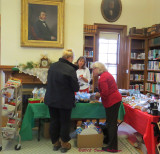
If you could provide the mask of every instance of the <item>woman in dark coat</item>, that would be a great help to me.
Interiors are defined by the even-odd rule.
[[[117,125],[118,113],[122,97],[118,90],[116,83],[113,76],[107,71],[104,64],[99,62],[96,62],[92,64],[93,70],[93,75],[96,76],[100,76],[99,80],[98,81],[98,85],[99,93],[95,93],[97,98],[101,96],[103,106],[105,107],[106,115],[107,126],[107,131],[105,134],[109,135],[107,136],[106,137],[104,141],[107,142],[108,146],[107,147],[103,147],[102,150],[110,152],[118,152],[118,148],[117,133],[117,129],[118,129]],[[108,140],[106,140],[107,137]]]
[[[68,142],[70,138],[69,134],[70,130],[71,112],[75,102],[75,97],[74,93],[78,91],[79,89],[78,78],[77,80],[76,70],[78,69],[76,65],[72,64],[73,58],[73,54],[72,50],[65,50],[63,54],[62,58],[60,58],[58,62],[53,63],[50,67],[48,73],[47,84],[47,88],[44,100],[44,104],[48,105],[50,114],[51,121],[50,126],[50,133],[52,144],[54,144],[53,150],[57,151],[60,147],[61,148],[61,152],[66,152],[71,148],[71,144]]]

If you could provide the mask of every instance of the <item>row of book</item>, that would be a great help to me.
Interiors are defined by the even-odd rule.
[[[149,44],[150,46],[155,45],[160,45],[160,37],[157,37],[149,40]]]
[[[160,70],[160,62],[158,61],[148,61],[148,70]]]
[[[145,88],[146,91],[151,92],[156,94],[160,94],[160,84],[146,83]]]
[[[84,24],[84,32],[89,33],[96,33],[97,29],[97,25],[90,25]]]
[[[149,50],[148,55],[148,59],[150,60],[154,59],[152,60],[156,59],[159,59],[160,57],[160,49],[152,49],[154,50]]]
[[[142,84],[134,84],[136,85],[131,85],[130,84],[129,89],[133,89],[141,91],[144,91],[144,85]]]
[[[158,82],[160,82],[160,73],[148,72],[148,76],[147,81]]]
[[[84,52],[84,56],[87,57],[93,57],[93,51],[89,51],[85,50]]]
[[[130,80],[133,80],[140,81],[144,80],[144,75],[138,74],[130,74]]]
[[[145,53],[133,53],[132,51],[131,56],[131,58],[134,59],[145,59]]]
[[[134,70],[144,70],[145,66],[145,64],[131,64],[131,69]]]
[[[152,25],[152,26],[147,28],[147,36],[149,36],[160,32],[160,24],[156,24]]]
[[[153,25],[150,27],[138,29],[135,27],[130,28],[129,30],[129,34],[132,35],[148,36],[149,36],[160,32],[160,24],[156,24],[154,25]]]
[[[132,35],[144,35],[144,37],[147,33],[147,28],[138,29],[135,27],[133,27],[129,29],[129,34]]]

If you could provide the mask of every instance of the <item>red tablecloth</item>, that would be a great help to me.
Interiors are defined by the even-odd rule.
[[[137,109],[133,109],[131,106],[124,103],[125,112],[124,121],[130,125],[141,134],[143,135],[143,139],[145,143],[148,153],[149,154],[155,154],[155,148],[157,143],[156,138],[155,136],[154,138],[154,128],[153,130],[154,125],[150,123],[153,122],[158,122],[160,116],[153,116],[147,113]]]

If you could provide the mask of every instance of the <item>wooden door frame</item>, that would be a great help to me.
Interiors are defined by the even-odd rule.
[[[1,54],[1,13],[0,16],[0,66],[1,64],[1,57],[2,59]],[[2,89],[2,71],[0,69],[0,89]],[[0,101],[2,102],[1,99]]]
[[[1,13],[0,15],[0,66],[1,64]],[[2,89],[2,85],[1,82],[2,84],[2,79],[1,75],[2,77],[2,72],[0,69],[0,89]],[[0,116],[0,135],[2,132],[1,133],[2,122],[2,114]],[[0,113],[2,113],[2,102],[2,98],[0,98]],[[0,146],[2,146],[1,144]]]
[[[128,53],[126,48],[127,44],[127,26],[125,25],[121,25],[105,24],[96,23],[94,24],[98,26],[97,27],[96,44],[96,51],[95,60],[98,60],[99,44],[99,35],[100,31],[117,32],[120,34],[120,41],[119,58],[119,62],[117,72],[118,79],[117,80],[117,85],[119,89],[127,89],[128,87],[128,72],[127,74],[128,66]]]

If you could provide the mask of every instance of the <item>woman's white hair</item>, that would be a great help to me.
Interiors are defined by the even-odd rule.
[[[103,63],[102,63],[98,61],[97,61],[93,63],[92,66],[93,70],[94,68],[98,68],[98,74],[102,74],[104,72],[108,71]]]
[[[74,57],[74,53],[73,53],[72,49],[68,49],[64,51],[62,55],[62,58],[67,59],[70,57]]]

